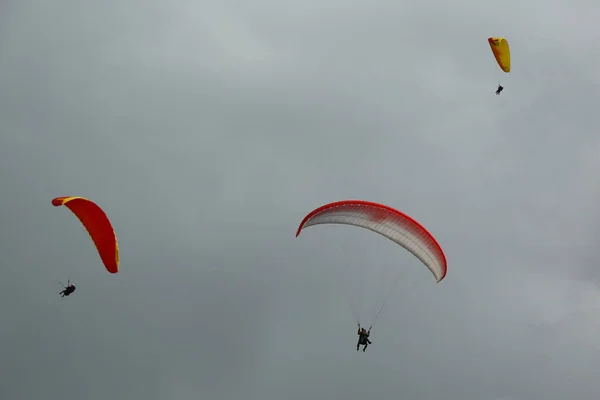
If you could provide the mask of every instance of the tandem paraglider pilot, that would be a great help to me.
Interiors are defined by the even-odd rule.
[[[358,328],[358,333],[359,337],[356,349],[357,349],[358,352],[359,350],[360,345],[364,345],[363,350],[363,352],[366,351],[367,346],[372,343],[369,339],[370,334],[370,330],[368,331],[363,328],[361,328],[359,323]]]
[[[67,286],[63,286],[64,290],[63,290],[58,294],[61,294],[61,297],[69,296],[71,294],[76,290],[76,288],[74,284],[70,282],[70,280],[69,279]]]

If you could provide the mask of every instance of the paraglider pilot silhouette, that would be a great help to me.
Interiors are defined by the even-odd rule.
[[[64,289],[64,290],[60,292],[62,298],[63,297],[68,296],[73,293],[76,289],[75,285],[68,280],[68,283],[66,287],[61,283],[59,282]]]
[[[358,352],[359,350],[360,345],[364,345],[363,350],[363,352],[366,351],[367,346],[373,343],[369,340],[370,332],[370,328],[368,332],[365,328],[361,328],[360,324],[358,324],[358,333],[359,337],[356,349],[357,349]]]

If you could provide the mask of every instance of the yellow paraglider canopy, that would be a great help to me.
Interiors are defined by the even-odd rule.
[[[500,68],[506,73],[510,72],[511,68],[511,62],[510,51],[509,46],[507,40],[503,37],[489,37],[488,41],[495,58]]]

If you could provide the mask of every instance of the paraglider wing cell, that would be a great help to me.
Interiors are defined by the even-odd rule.
[[[409,251],[431,270],[438,283],[446,276],[447,262],[444,253],[436,239],[419,223],[407,215],[386,205],[359,200],[347,200],[328,204],[314,210],[303,219],[296,233],[296,238],[304,228],[315,225],[324,224],[343,224],[356,226],[368,229],[386,237]]]
[[[117,273],[119,270],[119,250],[116,236],[112,226],[107,216],[101,208],[92,201],[82,197],[59,197],[52,200],[52,204],[57,207],[65,205],[81,222],[89,234],[97,249],[107,271],[111,273]]]
[[[501,37],[489,37],[488,41],[494,56],[499,66],[505,73],[509,73],[511,69],[511,62],[510,51],[508,43],[505,38]]]

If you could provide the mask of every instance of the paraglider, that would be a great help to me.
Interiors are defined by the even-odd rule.
[[[99,255],[107,271],[113,274],[119,272],[119,250],[116,236],[112,226],[108,218],[102,209],[92,201],[82,197],[59,197],[52,200],[52,204],[56,207],[65,206],[70,209],[83,225],[89,234],[97,249]]]
[[[324,205],[312,211],[304,217],[297,230],[296,237],[298,237],[303,229],[311,226],[325,224],[338,224],[355,226],[370,230],[396,243],[416,257],[419,261],[429,269],[437,282],[443,281],[447,271],[447,263],[445,255],[437,240],[424,227],[411,217],[397,210],[385,205],[361,200],[345,200]],[[383,303],[373,318],[368,331],[361,327],[359,317],[355,314],[359,328],[359,341],[357,346],[364,345],[364,350],[371,343],[368,339],[372,327],[379,314],[382,310],[386,300],[384,298]]]
[[[73,293],[76,289],[75,285],[68,280],[68,283],[66,287],[59,282],[64,289],[64,290],[60,292],[62,298],[63,297],[68,296]]]
[[[510,49],[507,40],[503,37],[491,37],[487,39],[497,63],[501,70],[505,73],[509,73],[511,70],[511,62]],[[498,96],[504,88],[499,84],[496,93]]]

